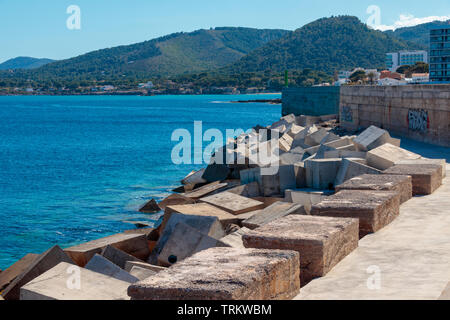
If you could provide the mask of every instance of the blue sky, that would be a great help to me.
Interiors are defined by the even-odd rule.
[[[139,42],[175,32],[222,26],[239,26],[261,28],[279,28],[293,30],[322,17],[334,15],[347,14],[358,16],[365,23],[369,17],[366,11],[371,4],[380,7],[381,28],[385,29],[395,26],[415,24],[430,20],[430,16],[445,17],[450,15],[450,0],[432,0],[424,1],[408,0],[346,0],[342,1],[330,0],[281,0],[275,1],[253,0],[93,0],[0,0],[0,62],[19,56],[45,57],[55,59],[64,59],[98,49]],[[69,15],[65,10],[71,5],[78,5],[81,10],[81,30],[70,30],[65,26]]]

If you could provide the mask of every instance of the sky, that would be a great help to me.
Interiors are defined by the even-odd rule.
[[[408,26],[440,19],[450,19],[450,0],[368,0],[276,0],[112,0],[0,0],[0,62],[19,56],[30,56],[40,58],[63,59],[73,57],[90,51],[139,42],[176,32],[186,32],[214,27],[229,26],[236,26],[260,28],[274,28],[294,30],[319,18],[346,14],[357,16],[363,21],[381,30],[385,30],[403,26]],[[70,6],[77,6],[80,11],[78,29],[76,11],[66,12]]]

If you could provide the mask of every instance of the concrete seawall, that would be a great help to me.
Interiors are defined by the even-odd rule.
[[[322,115],[337,114],[339,111],[339,97],[340,87],[302,87],[298,88],[283,88],[282,111],[283,116],[290,114],[301,115],[321,116]]]

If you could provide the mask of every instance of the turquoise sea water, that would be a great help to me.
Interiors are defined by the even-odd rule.
[[[227,129],[248,129],[258,124],[266,126],[280,118],[281,106],[257,103],[247,104],[233,104],[228,101],[275,98],[280,95],[248,96],[214,96],[98,97],[86,96],[52,97],[42,96],[0,97],[0,269],[4,269],[29,252],[40,253],[55,244],[66,247],[133,228],[135,226],[122,222],[126,220],[137,220],[158,221],[160,215],[144,215],[137,212],[138,207],[153,197],[160,199],[169,194],[170,190],[179,185],[179,180],[199,165],[174,165],[171,160],[171,152],[176,143],[171,141],[172,132],[181,127],[193,132],[193,121],[203,121],[203,129],[218,128],[223,132]]]

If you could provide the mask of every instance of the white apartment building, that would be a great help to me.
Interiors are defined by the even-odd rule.
[[[428,52],[424,50],[419,50],[417,51],[403,51],[391,53],[386,53],[386,66],[389,71],[394,72],[396,71],[398,67],[405,65],[413,65],[418,62],[428,63]]]

